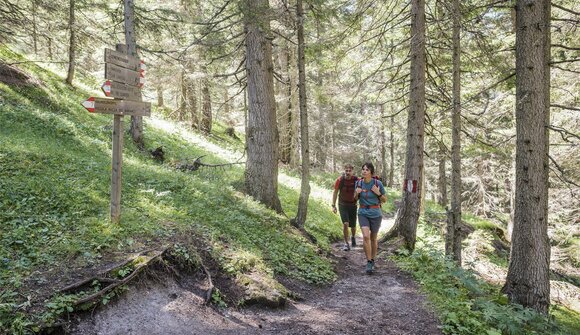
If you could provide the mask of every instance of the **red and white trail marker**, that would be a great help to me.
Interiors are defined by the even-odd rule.
[[[416,193],[417,191],[417,186],[418,182],[417,180],[405,179],[403,186],[405,191],[412,193]]]
[[[107,80],[101,87],[106,97],[107,95],[107,97],[111,96],[111,81]]]
[[[94,113],[95,109],[95,98],[93,97],[91,97],[81,103],[83,107],[85,107],[89,112]]]

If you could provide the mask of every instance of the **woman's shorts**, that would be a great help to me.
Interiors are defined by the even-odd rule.
[[[350,206],[346,205],[343,205],[339,204],[339,211],[341,219],[341,221],[343,224],[347,222],[349,223],[349,227],[353,228],[356,227],[357,210],[357,206],[355,205]]]
[[[367,217],[363,215],[358,215],[359,224],[361,228],[364,227],[369,227],[371,232],[374,233],[379,231],[381,225],[382,219],[382,217],[370,218]]]

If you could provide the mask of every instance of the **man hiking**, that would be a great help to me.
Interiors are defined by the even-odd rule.
[[[348,242],[349,238],[349,226],[352,232],[351,239],[352,247],[356,246],[356,238],[355,240],[356,229],[357,207],[355,198],[355,185],[358,178],[353,175],[353,166],[347,163],[344,167],[344,173],[335,181],[332,203],[332,209],[335,214],[337,213],[336,202],[338,194],[338,206],[342,224],[343,222],[344,251],[351,250]]]

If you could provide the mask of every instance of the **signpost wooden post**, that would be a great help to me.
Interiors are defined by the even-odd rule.
[[[112,171],[110,212],[111,210],[111,221],[116,223],[120,222],[120,211],[122,164],[123,132],[123,116],[127,115],[138,116],[150,116],[151,110],[151,104],[147,102],[142,102],[140,90],[144,83],[145,64],[137,58],[129,55],[125,52],[120,52],[128,49],[123,45],[117,45],[117,51],[105,48],[105,78],[108,79],[101,88],[108,98],[91,97],[81,103],[91,113],[113,114],[114,118],[112,141]]]

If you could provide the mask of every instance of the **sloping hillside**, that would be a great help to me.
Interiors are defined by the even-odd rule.
[[[154,110],[152,118],[146,120],[145,135],[147,149],[162,147],[165,152],[165,163],[159,163],[147,152],[138,151],[126,135],[123,164],[122,221],[119,225],[109,223],[109,204],[112,116],[87,113],[79,103],[88,97],[100,93],[83,91],[66,86],[60,77],[26,61],[15,53],[3,48],[0,57],[8,63],[16,63],[22,78],[0,83],[0,218],[1,224],[0,261],[0,329],[23,329],[31,325],[25,314],[29,311],[48,312],[40,321],[48,323],[67,309],[54,302],[56,290],[91,274],[107,264],[113,264],[142,251],[172,247],[193,254],[196,250],[187,250],[187,238],[193,236],[200,239],[220,268],[234,279],[250,271],[258,272],[264,277],[283,275],[313,283],[327,283],[335,278],[330,261],[324,255],[329,246],[329,240],[337,237],[339,232],[326,223],[335,219],[329,209],[319,209],[317,199],[311,202],[311,215],[307,229],[318,239],[318,245],[311,244],[288,224],[288,219],[265,208],[240,192],[243,178],[243,164],[220,168],[203,168],[197,171],[180,171],[175,168],[203,155],[203,163],[225,163],[228,159],[222,155],[227,150],[217,145],[242,148],[243,144],[218,131],[209,138],[202,138],[158,118]],[[286,212],[292,216],[299,196],[293,187],[281,187],[281,198]],[[230,154],[235,158],[242,158],[242,152]]]

